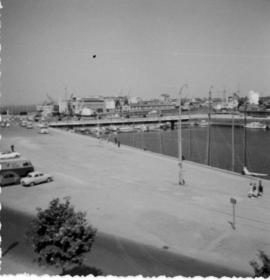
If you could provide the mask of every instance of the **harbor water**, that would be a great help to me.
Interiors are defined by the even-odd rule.
[[[212,126],[210,136],[210,159],[208,159],[208,127],[199,127],[195,126],[182,129],[182,149],[184,158],[188,160],[204,164],[209,164],[212,166],[228,170],[232,170],[240,173],[244,165],[244,129],[240,127],[234,127],[234,161],[233,163],[232,134],[232,127]],[[123,144],[175,157],[178,157],[178,143],[177,130],[160,130],[160,131],[125,133],[118,134],[118,138]],[[246,165],[250,171],[270,174],[270,131],[261,129],[246,129]],[[270,175],[266,178],[270,179]]]

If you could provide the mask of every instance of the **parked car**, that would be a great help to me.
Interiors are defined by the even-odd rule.
[[[20,177],[16,172],[10,171],[8,171],[2,174],[0,174],[0,184],[1,188],[3,186],[15,184],[20,182]]]
[[[26,186],[31,186],[42,183],[47,182],[51,182],[53,179],[51,175],[42,173],[43,172],[34,171],[36,172],[31,172],[25,177],[21,179],[21,185]]]
[[[22,122],[21,120],[21,125],[22,127],[26,127],[27,123],[24,119]]]
[[[6,151],[8,152],[4,152],[0,153],[0,160],[9,159],[15,158],[19,158],[21,156],[20,153],[16,152]]]
[[[39,133],[42,134],[48,134],[49,132],[48,128],[40,128]]]
[[[31,123],[27,123],[26,128],[31,129],[33,128],[33,124]]]

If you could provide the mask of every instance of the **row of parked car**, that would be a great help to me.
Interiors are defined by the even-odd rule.
[[[5,152],[0,154],[0,163],[1,167],[0,172],[0,185],[5,186],[19,183],[23,186],[31,186],[45,182],[49,182],[53,181],[52,175],[37,171],[34,170],[32,163],[28,160],[21,157],[20,153],[16,152]]]
[[[33,127],[33,126],[32,122],[31,122],[24,120],[22,121],[21,121],[20,125],[23,127],[25,127],[29,129],[32,129]]]
[[[48,128],[48,124],[46,123],[41,123],[38,125],[39,129],[39,133],[42,134],[48,134],[49,132]],[[22,120],[20,124],[22,127],[26,127],[26,128],[30,129],[34,128],[34,126],[32,122],[30,121]]]

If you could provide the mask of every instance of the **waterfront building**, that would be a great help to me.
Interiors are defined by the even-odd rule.
[[[151,100],[149,101],[143,101],[129,105],[129,111],[132,112],[136,113],[134,112],[145,114],[146,112],[146,114],[152,111],[156,111],[160,113],[164,111],[176,110],[176,106],[174,104],[168,103],[163,102],[159,100]]]
[[[68,100],[62,100],[60,99],[58,103],[59,109],[59,113],[62,114],[67,114],[68,112]]]
[[[232,109],[230,110],[237,108],[239,103],[238,99],[236,98],[231,97],[233,96],[229,96],[227,101],[227,105],[226,103],[228,109]]]
[[[259,103],[259,93],[251,90],[248,95],[248,100],[249,104],[254,104],[258,105]]]
[[[171,99],[169,94],[163,93],[162,95],[161,93],[162,101],[165,103],[170,103]]]
[[[105,103],[105,108],[106,112],[114,112],[116,107],[115,104],[116,106],[114,98],[110,97],[105,97],[104,101]]]
[[[36,110],[41,113],[41,115],[45,117],[50,116],[51,116],[55,115],[59,113],[59,105],[55,104],[45,104],[43,105],[38,105],[36,106]]]
[[[129,104],[136,104],[141,101],[141,98],[137,97],[129,97],[128,100]]]
[[[96,113],[101,113],[105,112],[105,103],[104,98],[98,97],[85,97],[81,98],[73,98],[72,102],[71,103],[72,110],[74,110],[74,114],[79,115],[81,115],[83,109],[85,111],[86,107],[87,109],[91,109],[91,112]]]

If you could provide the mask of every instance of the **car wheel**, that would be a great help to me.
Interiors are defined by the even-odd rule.
[[[32,182],[28,185],[33,186],[36,184],[33,182]]]

